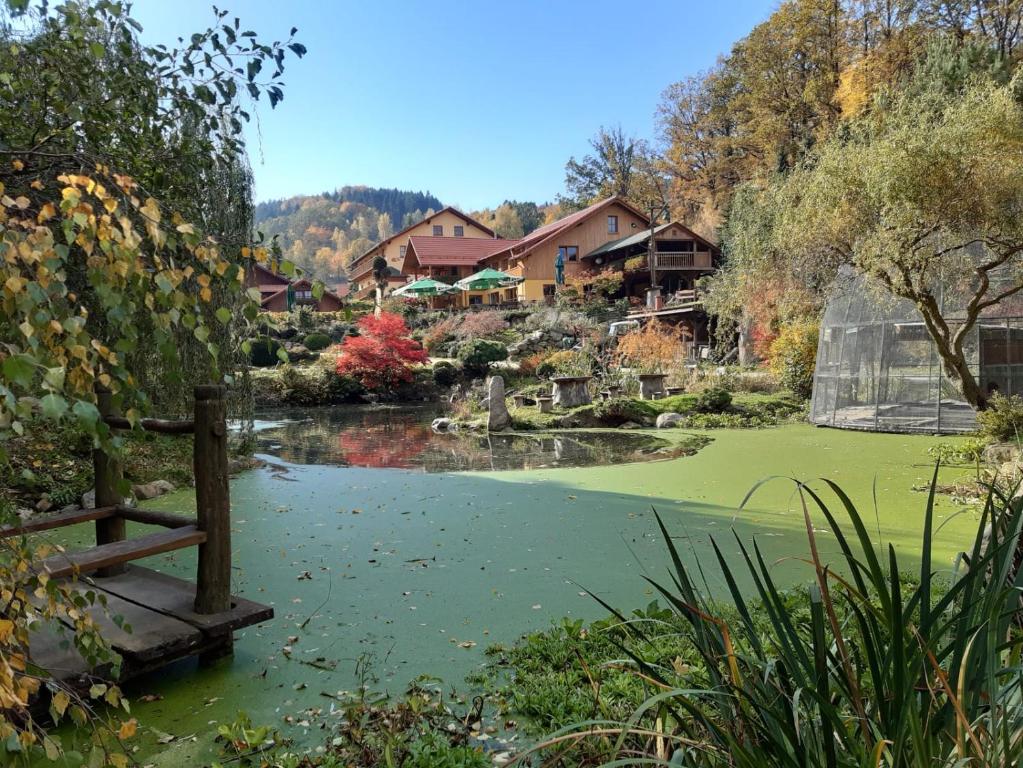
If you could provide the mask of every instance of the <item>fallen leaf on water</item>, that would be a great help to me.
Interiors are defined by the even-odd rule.
[[[475,647],[477,643],[473,641],[465,641],[458,644],[458,647],[468,649]]]

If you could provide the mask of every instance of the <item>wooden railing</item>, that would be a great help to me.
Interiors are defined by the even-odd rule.
[[[225,387],[217,385],[195,387],[194,419],[189,421],[143,419],[139,424],[144,430],[173,435],[194,434],[193,461],[196,490],[197,515],[194,519],[174,514],[125,506],[119,489],[122,479],[121,465],[102,449],[94,450],[95,507],[39,517],[0,529],[0,538],[34,533],[91,521],[95,522],[96,546],[80,552],[60,553],[47,558],[38,565],[55,578],[91,573],[104,577],[115,576],[124,572],[127,563],[158,554],[198,545],[197,575],[194,608],[196,614],[214,614],[229,611],[233,605],[230,590],[231,563],[230,516]],[[131,427],[130,421],[113,412],[111,392],[97,388],[97,405],[103,420],[114,431]],[[168,530],[126,539],[127,520],[162,527]]]
[[[659,251],[656,254],[656,265],[658,269],[710,269],[712,265],[711,254],[705,251],[699,252],[681,252]]]

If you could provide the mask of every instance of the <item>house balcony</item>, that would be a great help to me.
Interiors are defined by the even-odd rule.
[[[710,252],[706,251],[689,252],[683,251],[656,251],[656,269],[661,270],[686,270],[690,269],[705,270],[713,269],[712,257]]]

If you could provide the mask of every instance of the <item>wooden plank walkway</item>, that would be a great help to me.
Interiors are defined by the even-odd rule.
[[[198,614],[194,612],[196,588],[194,583],[133,564],[120,574],[71,582],[72,588],[83,594],[91,590],[103,594],[107,604],[105,609],[97,602],[89,611],[112,647],[123,659],[119,683],[187,656],[198,655],[218,656],[230,652],[234,630],[269,620],[273,617],[273,609],[233,595],[230,610],[216,614]],[[32,633],[29,647],[31,663],[46,670],[64,683],[86,682],[90,677],[110,678],[110,668],[92,669],[67,641],[70,637],[69,624],[62,631],[56,627],[47,627]]]
[[[230,507],[228,474],[225,387],[215,385],[195,387],[193,421],[141,420],[141,429],[172,434],[192,434],[197,516],[193,517],[121,505],[119,464],[101,449],[93,450],[96,508],[53,514],[0,528],[0,538],[26,536],[92,521],[96,529],[96,546],[77,552],[58,552],[32,565],[79,593],[100,592],[103,598],[87,609],[107,641],[123,660],[117,678],[119,683],[190,655],[208,659],[232,653],[234,630],[272,619],[274,609],[230,594],[231,578]],[[38,622],[29,636],[29,662],[37,673],[72,686],[88,686],[95,678],[110,679],[114,669],[109,663],[94,669],[76,650],[72,641],[73,622],[55,619],[45,624]],[[194,546],[198,548],[195,583],[137,565],[133,561]],[[132,428],[132,424],[112,411],[111,393],[97,387],[97,405],[104,420],[114,430]],[[126,520],[164,529],[127,538]],[[33,704],[45,706],[43,694]]]

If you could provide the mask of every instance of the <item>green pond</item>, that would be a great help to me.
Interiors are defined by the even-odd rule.
[[[561,467],[552,447],[525,442],[494,451],[494,465],[533,468],[451,473],[436,458],[439,441],[422,433],[426,448],[410,449],[397,422],[427,426],[432,413],[420,412],[414,420],[390,411],[367,419],[362,411],[333,413],[267,414],[258,448],[273,464],[235,477],[231,484],[235,593],[274,606],[275,620],[237,633],[234,657],[198,671],[195,661],[182,662],[130,686],[143,732],[143,761],[163,766],[198,765],[214,756],[215,723],[231,722],[242,709],[256,722],[274,724],[301,745],[321,742],[335,701],[327,696],[365,686],[398,695],[413,678],[427,673],[457,688],[484,661],[483,650],[489,643],[511,643],[525,631],[544,627],[563,616],[598,618],[605,612],[584,590],[627,610],[654,599],[641,576],[665,577],[668,559],[651,510],[660,512],[684,556],[703,560],[710,589],[724,597],[723,583],[709,556],[709,538],[715,536],[728,556],[736,556],[733,528],[744,541],[756,535],[782,583],[808,582],[805,525],[792,482],[778,478],[761,487],[744,510],[736,510],[751,486],[770,476],[827,477],[839,482],[873,522],[876,493],[876,536],[896,545],[906,567],[916,566],[925,495],[912,489],[929,481],[933,468],[926,451],[936,438],[849,432],[796,425],[760,430],[719,430],[703,434],[710,441],[695,454],[663,459],[699,444],[686,431],[637,431],[624,447],[600,438],[585,461],[573,447],[571,465],[605,461],[602,465]],[[937,511],[939,567],[949,567],[975,526],[977,515],[942,497]],[[147,565],[182,575],[194,575],[194,550],[149,559]],[[467,449],[456,449],[448,467],[482,466],[464,456],[487,452],[476,436]],[[190,491],[161,498],[154,507],[182,510],[192,504]],[[834,542],[820,516],[815,517],[824,558],[834,557]],[[592,445],[583,435],[563,434],[560,438]],[[366,434],[379,426],[383,436],[369,441]],[[946,469],[944,480],[966,470]]]

